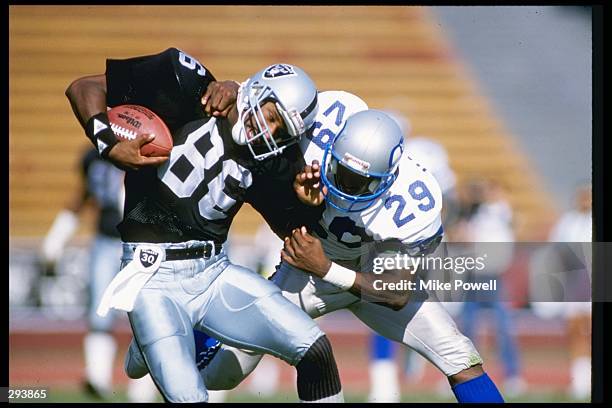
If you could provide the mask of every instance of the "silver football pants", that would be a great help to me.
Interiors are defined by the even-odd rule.
[[[386,307],[362,301],[354,295],[316,277],[305,273],[283,262],[271,280],[280,287],[285,297],[308,313],[311,317],[316,318],[339,309],[347,309],[373,330],[383,336],[412,348],[431,362],[448,377],[482,362],[481,358],[470,339],[460,333],[452,318],[440,303],[432,301],[412,301],[400,310],[396,311]],[[231,389],[240,383],[257,365],[262,355],[224,345],[209,365],[200,372],[208,388],[212,390]]]
[[[323,333],[312,319],[298,307],[282,296],[279,288],[256,273],[230,263],[224,250],[218,255],[208,260],[198,259],[161,262],[161,266],[138,294],[132,311],[128,314],[135,340],[145,360],[154,381],[166,399],[172,402],[186,402],[207,401],[207,391],[195,363],[194,328],[213,336],[228,345],[273,355],[295,366],[310,347]],[[136,244],[124,244],[123,266],[131,259]],[[159,244],[166,248],[184,248],[198,245],[197,241],[177,244]]]

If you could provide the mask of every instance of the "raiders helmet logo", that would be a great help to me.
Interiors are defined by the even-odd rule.
[[[263,77],[272,79],[292,75],[296,75],[294,68],[290,65],[284,64],[276,64],[267,68],[264,72]]]

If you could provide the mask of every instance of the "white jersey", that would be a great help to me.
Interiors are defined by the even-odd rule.
[[[352,263],[359,260],[366,251],[363,244],[380,241],[401,243],[406,247],[417,247],[442,233],[441,217],[442,201],[441,191],[437,181],[427,169],[404,152],[400,160],[398,176],[390,188],[367,209],[357,212],[344,212],[327,205],[315,233],[321,240],[326,254],[332,261],[345,261]],[[354,95],[345,92],[330,91],[319,94],[319,112],[312,137],[302,139],[301,148],[307,163],[317,160],[322,164],[325,147],[342,128],[347,118],[352,114],[367,108],[366,104]]]
[[[323,152],[327,146],[342,129],[348,117],[358,112],[369,109],[367,104],[357,96],[343,91],[325,91],[318,94],[318,101],[319,105],[318,112],[313,125],[314,129],[311,136],[301,138],[300,143],[300,147],[304,155],[305,162],[310,165],[313,160],[317,160],[322,164]]]

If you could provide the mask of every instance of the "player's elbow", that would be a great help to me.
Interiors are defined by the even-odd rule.
[[[71,101],[73,101],[76,97],[76,95],[83,91],[80,90],[84,87],[84,86],[83,82],[84,78],[79,78],[70,83],[70,85],[66,88],[65,92],[65,96]]]
[[[408,303],[410,299],[410,291],[396,291],[390,298],[387,302],[388,306],[392,309],[396,311],[403,309]]]
[[[105,75],[95,75],[93,76],[87,76],[79,78],[70,83],[65,92],[66,97],[72,102],[78,100],[82,96],[94,91],[106,93],[106,80]]]

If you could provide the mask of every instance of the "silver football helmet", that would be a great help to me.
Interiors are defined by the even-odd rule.
[[[397,177],[398,165],[403,152],[404,135],[396,122],[388,115],[382,111],[370,109],[356,113],[348,118],[343,128],[328,146],[324,154],[321,170],[321,180],[328,190],[325,199],[330,205],[342,211],[351,212],[361,211],[371,206],[377,198],[387,191]]]
[[[232,135],[235,142],[241,145],[247,145],[255,159],[262,160],[268,157],[278,155],[287,147],[297,142],[301,136],[313,125],[318,108],[317,90],[313,80],[301,69],[291,64],[274,64],[260,71],[241,84],[237,97],[238,121],[232,130]],[[261,106],[270,101],[274,103],[286,127],[287,131],[280,134],[272,135]]]

